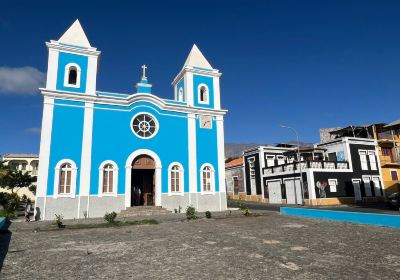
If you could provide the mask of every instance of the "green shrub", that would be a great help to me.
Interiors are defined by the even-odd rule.
[[[238,205],[240,210],[241,210],[244,216],[250,216],[251,214],[251,212],[248,207],[243,204],[244,203],[239,203],[239,205]]]
[[[193,220],[199,218],[196,216],[196,212],[194,207],[190,206],[189,205],[186,209],[186,216],[188,220]]]
[[[0,217],[5,217],[7,221],[9,221],[17,216],[15,214],[14,212],[8,212],[4,210],[0,210]]]
[[[9,213],[14,213],[18,208],[20,201],[20,199],[17,193],[2,193],[4,192],[0,193],[0,205],[2,205],[4,210]]]
[[[59,215],[55,214],[55,224],[56,224],[58,228],[64,228],[65,226],[62,221],[63,219],[63,217],[60,213]]]
[[[115,223],[115,220],[117,216],[117,213],[113,211],[113,212],[110,213],[106,213],[104,217],[104,219],[107,223],[111,224]]]
[[[206,211],[205,214],[206,218],[209,219],[213,216],[212,215],[210,211]]]

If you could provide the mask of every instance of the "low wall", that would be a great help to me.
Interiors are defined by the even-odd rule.
[[[371,213],[354,212],[342,211],[322,210],[314,209],[294,208],[288,207],[281,207],[280,210],[281,214],[292,216],[302,217],[309,218],[331,220],[341,222],[348,222],[361,224],[365,224],[377,226],[381,226],[392,227],[400,228],[400,216],[398,215],[377,214]]]

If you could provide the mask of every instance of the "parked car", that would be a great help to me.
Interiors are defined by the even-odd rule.
[[[400,205],[400,194],[398,193],[393,193],[389,195],[388,194],[387,201],[389,208],[396,209],[396,210],[399,209]]]

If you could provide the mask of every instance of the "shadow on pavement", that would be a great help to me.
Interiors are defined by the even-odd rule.
[[[11,240],[11,237],[12,233],[8,230],[8,226],[12,223],[8,221],[6,226],[0,231],[0,273],[2,270],[4,261],[8,252],[9,245]]]

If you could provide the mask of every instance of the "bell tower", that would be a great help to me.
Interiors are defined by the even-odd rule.
[[[49,51],[48,67],[47,76],[46,89],[51,90],[56,90],[89,95],[95,95],[96,89],[96,81],[98,61],[100,53],[97,49],[91,46],[81,25],[77,19],[64,34],[56,41],[52,40],[46,43]]]
[[[220,96],[220,88],[219,79],[222,74],[218,69],[214,69],[201,52],[198,47],[194,44],[186,60],[182,69],[174,80],[172,84],[174,88],[175,100],[178,101],[183,102],[190,106],[203,107],[211,109],[221,109]]]

